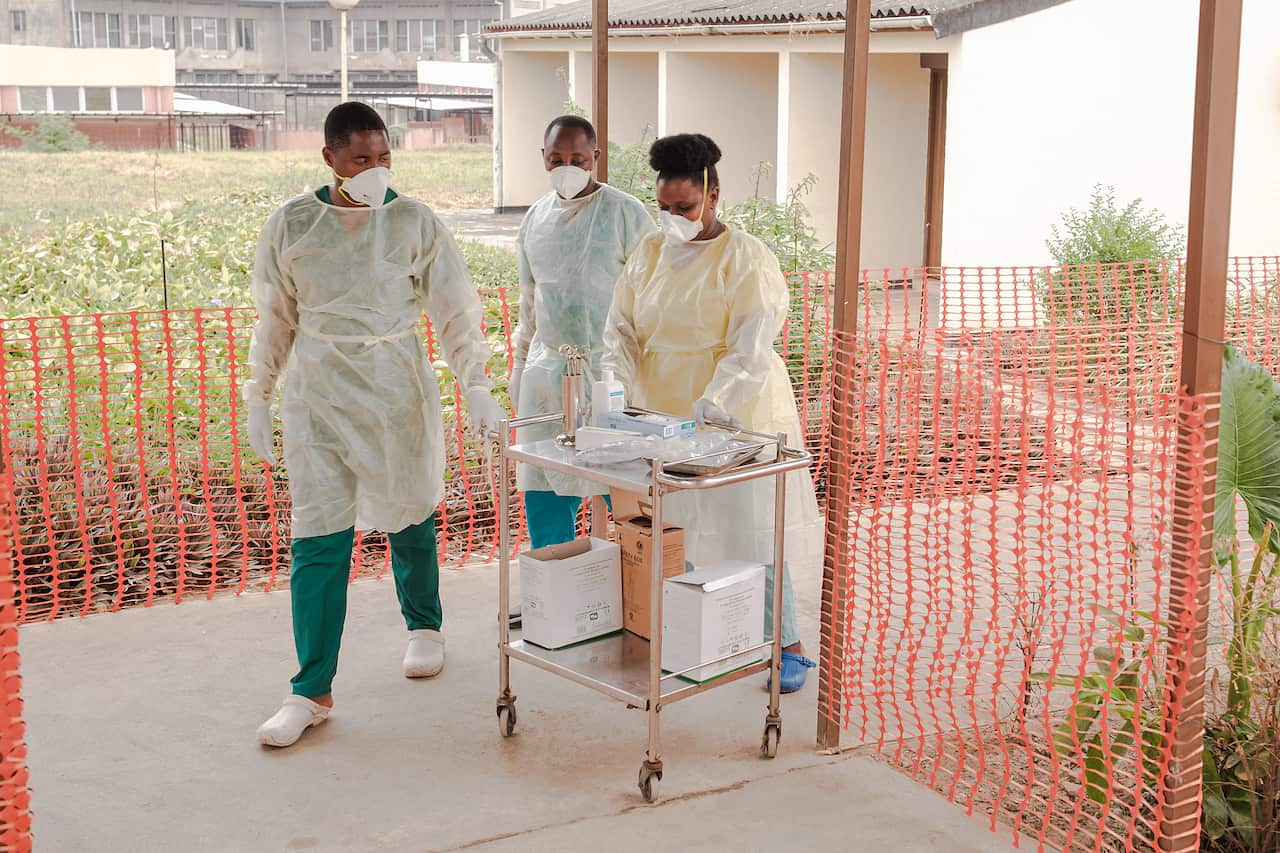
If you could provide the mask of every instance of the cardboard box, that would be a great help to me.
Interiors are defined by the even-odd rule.
[[[621,547],[624,628],[646,639],[650,638],[650,597],[652,573],[651,563],[654,544],[654,532],[651,519],[646,515],[638,515],[616,521],[618,541]],[[663,565],[663,577],[668,578],[685,574],[684,529],[677,526],[664,524],[662,533]]]
[[[662,667],[666,672],[680,672],[703,663],[707,664],[682,675],[688,681],[703,682],[763,659],[767,648],[751,652],[741,651],[764,643],[765,566],[759,563],[727,561],[664,580]],[[739,651],[742,652],[719,663],[711,662]]]
[[[522,553],[519,558],[522,607],[522,637],[526,640],[551,650],[618,631],[623,627],[620,552],[618,544],[591,537]]]

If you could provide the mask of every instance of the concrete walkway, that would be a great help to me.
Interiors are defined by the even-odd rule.
[[[816,685],[783,700],[784,735],[778,759],[764,762],[757,753],[767,694],[754,678],[672,706],[663,712],[666,771],[655,805],[644,805],[634,784],[645,742],[644,716],[580,687],[513,662],[520,724],[516,738],[500,739],[493,704],[496,693],[495,572],[490,566],[447,571],[442,581],[449,641],[448,667],[435,681],[409,682],[398,673],[405,635],[389,579],[353,585],[334,716],[291,750],[265,751],[254,741],[255,726],[275,709],[293,671],[288,592],[184,604],[25,627],[21,634],[37,851],[438,851],[466,849],[503,851],[650,850],[1004,851],[1009,844],[932,793],[866,756],[823,757],[814,752]],[[817,577],[796,578],[801,614],[816,614]],[[802,631],[816,652],[816,625],[801,618]]]
[[[461,209],[436,211],[440,218],[458,239],[467,239],[512,251],[516,250],[516,237],[524,214],[495,214],[492,209]]]

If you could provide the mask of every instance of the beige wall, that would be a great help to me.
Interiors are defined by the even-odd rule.
[[[872,269],[918,266],[922,261],[929,82],[929,73],[920,67],[918,55],[875,54],[871,57],[868,85],[868,121],[862,238],[862,267]],[[789,59],[789,78],[786,186],[792,188],[813,173],[819,181],[802,200],[821,239],[834,242],[836,231],[841,117],[839,97],[843,58],[834,54],[792,53]]]
[[[502,205],[508,207],[528,205],[547,192],[549,186],[540,154],[542,133],[550,120],[562,112],[566,91],[557,74],[557,69],[564,68],[568,60],[567,53],[507,52],[503,59],[501,100],[502,116]]]
[[[721,206],[731,205],[750,199],[756,192],[752,173],[760,162],[777,163],[778,79],[778,58],[776,54],[717,53],[668,53],[666,59],[666,114],[662,123],[664,133],[701,132],[713,138],[723,150],[723,158],[718,168],[722,185]],[[760,196],[772,200],[776,195],[776,185],[771,172],[760,180]]]
[[[1188,213],[1198,8],[1197,0],[1077,0],[1026,17],[964,35],[961,50],[951,58],[943,258],[947,264],[1015,264],[1048,262],[1044,241],[1066,208],[1087,206],[1093,184],[1115,185],[1121,203],[1139,197],[1177,223],[1186,223]],[[1280,5],[1276,0],[1245,0],[1231,241],[1232,254],[1273,254],[1280,250],[1280,172],[1275,155],[1280,146]]]
[[[175,82],[174,52],[155,49],[83,49],[4,45],[0,49],[0,78],[6,85],[21,86],[149,86],[172,87]]]
[[[872,269],[918,266],[923,262],[923,245],[929,92],[929,72],[921,68],[918,55],[877,55],[871,57],[868,81],[868,122],[862,232],[862,267]]]
[[[658,58],[656,54],[616,54],[609,57],[609,136],[613,141],[625,145],[655,138],[658,122]],[[571,82],[572,98],[591,116],[593,109],[594,88],[593,84],[594,70],[589,52],[575,51],[573,55]]]

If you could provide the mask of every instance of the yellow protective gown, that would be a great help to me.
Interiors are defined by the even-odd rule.
[[[482,332],[482,307],[456,243],[429,207],[400,195],[379,209],[334,207],[308,192],[285,203],[266,222],[258,248],[251,288],[259,315],[250,349],[251,381],[244,386],[245,400],[270,401],[283,366],[289,365],[281,411],[285,460],[289,472],[294,538],[329,535],[353,526],[393,533],[424,521],[442,500],[445,451],[438,382],[419,335],[419,322],[425,309],[452,370],[465,391],[492,387],[484,368],[490,352]]]
[[[692,417],[694,401],[704,397],[740,420],[746,429],[768,434],[786,433],[792,446],[802,447],[804,439],[794,395],[784,362],[773,347],[788,312],[788,291],[777,260],[761,241],[743,232],[730,228],[712,240],[672,246],[659,234],[645,238],[617,283],[604,335],[604,367],[612,369],[628,391],[628,402],[646,409]],[[767,478],[721,489],[677,493],[664,503],[664,519],[686,527],[686,556],[696,566],[733,558],[773,563],[774,479]],[[821,530],[812,479],[806,470],[787,475],[786,558],[793,567],[821,561]]]

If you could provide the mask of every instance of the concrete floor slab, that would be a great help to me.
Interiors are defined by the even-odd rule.
[[[767,695],[753,678],[672,706],[663,712],[666,771],[657,805],[644,806],[634,784],[646,740],[644,716],[577,686],[514,662],[513,679],[521,720],[517,737],[501,740],[496,723],[496,571],[474,566],[443,573],[449,665],[438,679],[408,682],[398,672],[405,636],[390,579],[353,584],[334,715],[291,750],[267,751],[255,744],[254,730],[284,696],[293,667],[288,592],[183,604],[24,627],[21,637],[37,849],[53,851],[351,851],[647,849],[657,831],[689,850],[821,849],[982,851],[1007,849],[1004,842],[929,791],[866,757],[820,757],[814,750],[816,685],[783,700],[784,737],[778,759],[764,762],[757,754]],[[796,577],[800,613],[816,614],[817,577]],[[816,626],[802,615],[801,630],[816,650]]]

